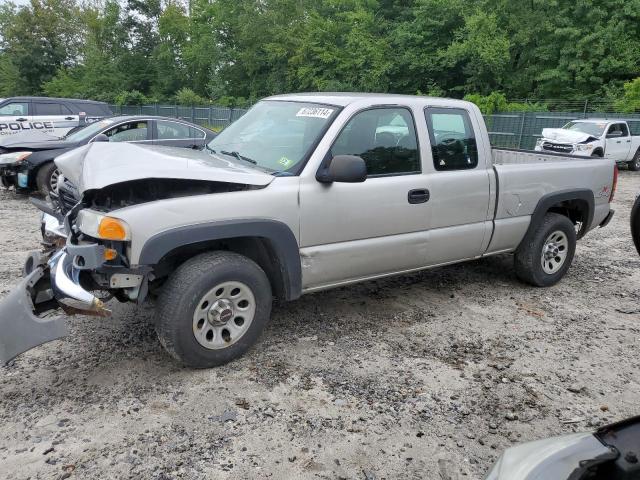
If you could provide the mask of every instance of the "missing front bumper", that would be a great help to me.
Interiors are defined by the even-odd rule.
[[[15,287],[0,303],[0,363],[4,365],[20,354],[44,343],[61,338],[68,335],[68,329],[63,318],[59,316],[48,318],[41,318],[35,315],[34,311],[35,307],[31,296],[37,283],[42,279],[45,274],[43,267],[39,265]]]
[[[36,314],[59,307],[68,314],[84,314],[102,316],[108,316],[110,312],[102,301],[80,286],[79,271],[73,264],[73,259],[62,249],[56,253],[45,263],[43,256],[31,255],[25,266],[25,277],[0,303],[0,364],[6,364],[18,355],[44,343],[64,337],[69,333],[63,317],[59,316],[42,318]]]

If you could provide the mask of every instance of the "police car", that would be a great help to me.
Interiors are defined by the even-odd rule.
[[[88,100],[25,96],[0,99],[0,142],[5,138],[18,134],[35,133],[52,135],[61,138],[74,128],[82,126],[113,114],[107,103]]]

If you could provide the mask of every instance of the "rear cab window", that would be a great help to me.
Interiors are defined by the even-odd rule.
[[[453,108],[443,108],[429,107],[425,109],[425,114],[431,145],[434,167],[438,171],[461,170],[475,169],[478,164],[478,149],[474,130],[468,113],[465,109]]]

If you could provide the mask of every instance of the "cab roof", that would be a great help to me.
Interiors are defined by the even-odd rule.
[[[300,102],[319,103],[344,107],[351,104],[362,102],[366,100],[373,104],[379,103],[386,104],[400,103],[422,105],[426,106],[436,102],[440,105],[445,105],[455,107],[467,107],[472,104],[466,101],[446,98],[398,94],[376,93],[342,92],[311,92],[307,93],[300,93],[277,95],[265,98],[264,100],[295,101]]]

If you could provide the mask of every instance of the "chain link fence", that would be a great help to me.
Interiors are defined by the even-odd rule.
[[[628,121],[632,134],[640,136],[640,113],[632,114],[610,113],[587,111],[589,103],[586,108],[571,111],[517,112],[496,113],[484,116],[492,145],[498,147],[530,150],[534,148],[536,141],[540,136],[543,128],[558,128],[573,120],[585,118],[622,119]],[[246,109],[211,106],[187,106],[155,104],[151,105],[129,106],[111,105],[112,111],[118,115],[157,115],[183,119],[216,130],[220,130],[239,118],[247,111]]]
[[[601,113],[593,113],[580,111],[572,112],[520,112],[498,113],[484,116],[492,145],[498,147],[532,150],[535,146],[536,140],[541,137],[542,128],[559,128],[572,120],[587,118],[610,119],[619,119],[628,121],[632,135],[640,135],[640,114]]]
[[[248,110],[244,109],[213,106],[187,106],[156,104],[150,105],[124,106],[118,105],[110,105],[112,111],[117,115],[150,115],[163,116],[183,119],[208,128],[219,130],[225,127],[242,116]]]

